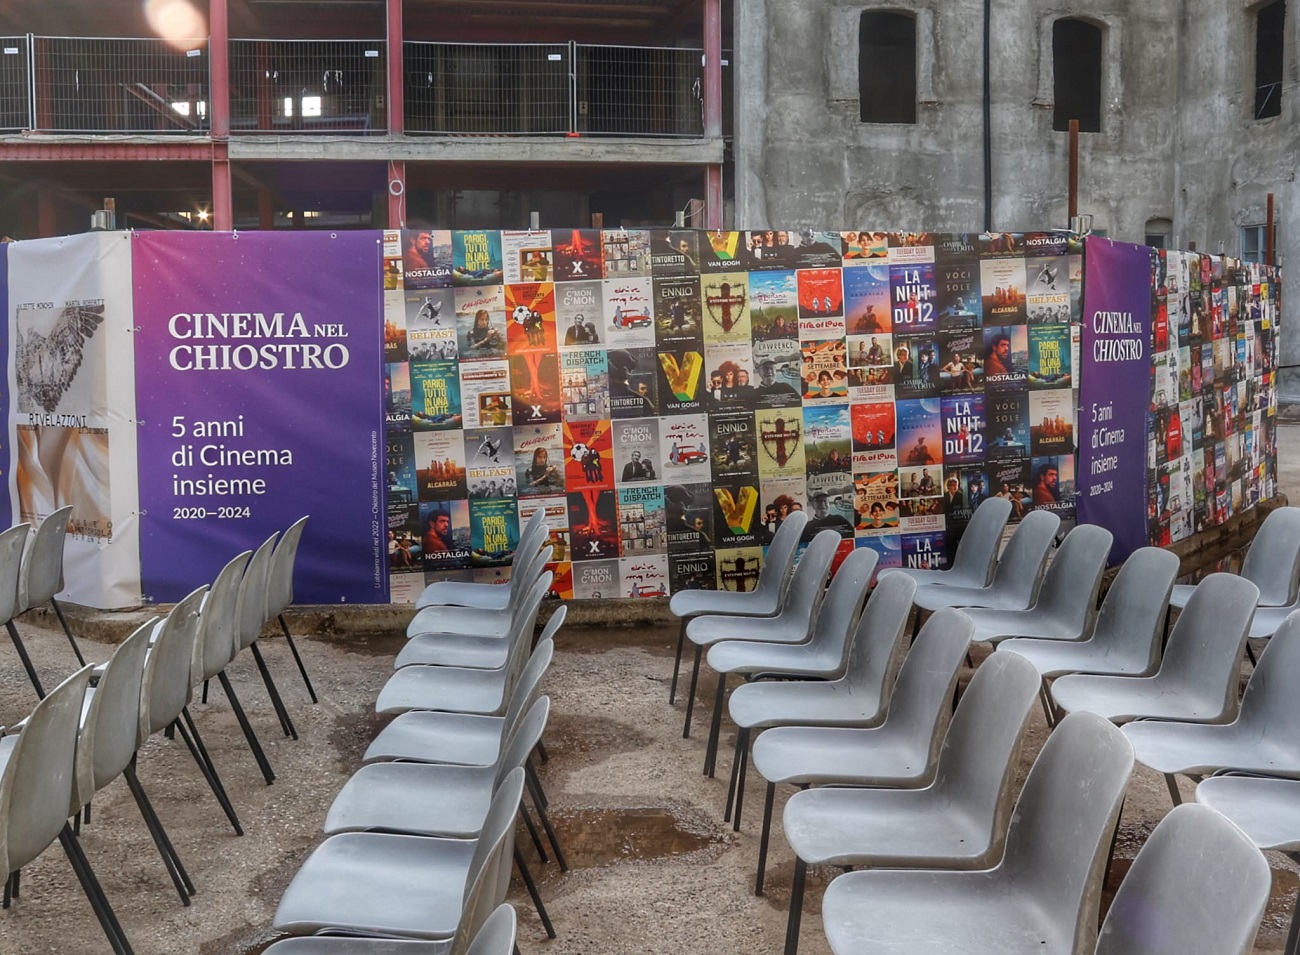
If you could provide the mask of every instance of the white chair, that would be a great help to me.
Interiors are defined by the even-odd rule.
[[[959,541],[951,568],[944,570],[905,568],[885,568],[880,571],[878,580],[890,575],[902,574],[910,577],[919,584],[938,584],[949,586],[982,588],[988,584],[996,566],[1003,531],[1011,515],[1012,505],[1008,498],[988,497],[977,507]]]
[[[1300,507],[1280,507],[1271,512],[1260,526],[1243,561],[1240,575],[1260,588],[1259,607],[1281,607],[1295,603],[1300,581]],[[1186,606],[1195,589],[1195,585],[1176,585],[1169,600],[1172,607],[1181,609]]]
[[[517,607],[511,628],[503,636],[427,632],[408,639],[395,658],[394,670],[415,665],[452,666],[480,669],[495,669],[503,666],[515,641],[525,634],[527,609],[539,604],[549,590],[553,576],[551,572],[544,572],[534,580],[531,591]],[[531,636],[533,630],[527,629],[527,636]]]
[[[407,939],[386,939],[357,937],[319,936],[285,939],[266,948],[263,955],[437,955],[446,951],[450,955],[509,955],[516,952],[517,920],[513,906],[503,902],[485,922],[467,949],[462,942],[468,933],[458,932],[449,949],[444,943]]]
[[[1031,770],[1012,815],[1002,859],[991,869],[972,871],[860,871],[837,877],[827,888],[821,909],[826,936],[835,955],[913,955],[946,951],[1011,955],[1078,955],[1092,951],[1096,937],[1102,876],[1108,847],[1117,822],[1133,762],[1131,749],[1118,729],[1096,715],[1069,714],[1050,737],[1064,752],[1060,762],[1045,767],[1041,758]]]
[[[27,543],[23,557],[18,587],[18,604],[14,616],[49,602],[53,609],[81,667],[86,663],[55,596],[64,588],[63,559],[67,528],[73,512],[73,505],[68,505],[55,511],[43,520]]]
[[[1013,801],[1014,758],[1020,749],[1027,721],[1040,685],[1036,671],[1024,659],[1005,654],[988,659],[976,672],[958,706],[939,753],[934,781],[926,788],[901,790],[822,787],[794,793],[784,808],[784,834],[796,856],[784,955],[797,953],[807,865],[828,864],[845,867],[971,869],[989,866],[1000,855]]]
[[[268,576],[266,618],[278,620],[312,703],[317,703],[318,699],[283,613],[293,604],[293,579],[296,557],[308,517],[304,516],[288,528],[281,536],[272,555]]]
[[[30,524],[22,523],[0,532],[0,615],[22,664],[39,698],[45,697],[45,691],[14,621],[19,612],[18,589],[24,550],[30,528]]]
[[[534,582],[540,578],[551,555],[549,547],[544,546],[522,560],[515,570],[521,578],[511,586],[505,607],[497,610],[452,606],[430,606],[416,611],[405,632],[408,638],[415,638],[423,634],[443,634],[476,635],[488,637],[503,637],[508,633],[518,609],[530,593]]]
[[[296,740],[298,734],[259,647],[258,640],[267,621],[267,591],[272,559],[278,534],[274,533],[256,549],[246,565],[241,579],[236,607],[238,647],[235,654],[247,649],[252,655],[284,734]]]
[[[494,584],[452,581],[437,581],[426,586],[415,602],[416,611],[433,606],[459,606],[490,610],[501,610],[507,605],[515,582],[514,570],[526,557],[536,554],[546,540],[548,533],[544,508],[539,507],[535,510],[521,532],[512,567],[511,579],[504,584]]]

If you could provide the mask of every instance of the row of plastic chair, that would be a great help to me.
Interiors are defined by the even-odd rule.
[[[541,602],[551,584],[546,528],[539,515],[524,528],[509,586],[491,595],[473,585],[432,585],[422,597],[408,643],[395,661],[395,674],[377,698],[378,711],[399,714],[369,745],[361,768],[345,783],[325,817],[326,840],[305,860],[283,896],[274,920],[275,930],[299,936],[270,946],[272,955],[430,950],[463,952],[470,937],[488,932],[483,917],[503,900],[514,860],[551,938],[555,932],[513,835],[516,813],[523,819],[543,862],[549,857],[522,797],[526,787],[561,867],[568,868],[546,811],[547,800],[528,758],[540,743],[551,702],[539,693],[567,607],[558,608],[534,643],[533,634]],[[364,937],[332,938],[323,932]]]

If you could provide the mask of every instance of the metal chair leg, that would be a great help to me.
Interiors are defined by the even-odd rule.
[[[534,801],[534,806],[549,841],[554,851],[557,861],[562,872],[567,872],[569,867],[546,809],[545,799],[540,797],[540,784],[530,766],[526,762],[525,766],[527,782]]]
[[[784,955],[797,955],[807,868],[807,864],[800,858],[796,857],[794,873],[792,883]]]
[[[251,725],[248,720],[226,673],[222,671],[216,675],[224,692],[230,702],[233,712],[267,784],[271,785],[276,778],[263,749]]]
[[[135,760],[133,756],[132,764],[125,769],[123,774],[140,811],[143,819],[183,905],[188,907],[191,903],[190,898],[195,892],[194,886],[182,864],[139,780],[134,768]]]
[[[764,890],[765,870],[768,848],[775,792],[775,783],[768,782],[766,791],[764,813],[761,835],[754,895],[762,897]]]
[[[549,857],[546,852],[544,844],[534,822],[522,800],[520,806],[520,815],[529,834],[531,840],[539,856],[540,862],[544,864],[549,863]]]
[[[44,699],[46,694],[39,678],[22,641],[15,624],[12,619],[5,624],[15,648],[39,699]]]
[[[1172,802],[1175,807],[1182,803],[1182,799],[1178,787],[1176,777],[1172,774],[1165,774],[1165,780]]]
[[[279,614],[278,618],[283,632],[303,680],[312,703],[318,703],[318,699],[298,650],[283,615]]]
[[[740,832],[741,819],[748,765],[748,754],[751,729],[746,727],[740,729],[738,744],[738,759],[740,764],[737,776],[737,784],[733,823],[733,831]]]
[[[85,666],[86,662],[69,627],[63,612],[56,599],[51,596],[50,601],[55,611],[57,617],[78,661],[78,666]]]
[[[733,752],[733,761],[729,781],[728,790],[724,812],[724,822],[730,822],[732,813],[737,786],[740,761],[740,750],[743,731],[738,731]]]
[[[715,696],[714,707],[711,719],[709,736],[707,741],[704,768],[704,775],[710,778],[714,778],[716,766],[716,758],[722,722],[722,712],[725,704],[726,682],[727,678],[726,674],[719,674]]]
[[[178,721],[175,726],[198,766],[218,802],[221,806],[237,835],[243,835],[242,827],[207,753],[196,733],[192,738],[185,725]],[[191,729],[197,730],[190,719]]]
[[[669,695],[669,705],[675,704],[675,699],[686,636],[687,619],[683,618],[680,625]]]
[[[694,660],[687,698],[687,706],[683,730],[683,738],[689,738],[689,734],[698,682],[699,671],[703,650],[702,646],[696,645],[694,655]]]
[[[60,843],[90,903],[115,955],[135,955],[118,920],[91,867],[70,827],[66,823],[58,837]]]
[[[256,642],[249,646],[269,695],[273,706],[285,735],[297,740],[298,735],[264,659]]]
[[[556,938],[556,934],[534,880],[528,868],[520,850],[517,845],[514,849],[514,860],[522,879],[542,922],[548,938],[552,939]]]

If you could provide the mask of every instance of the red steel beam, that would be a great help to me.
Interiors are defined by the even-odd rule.
[[[387,111],[388,129],[390,133],[399,134],[404,132],[404,72],[403,67],[404,57],[403,4],[402,0],[387,0]]]
[[[722,135],[722,49],[721,0],[704,0],[703,43],[705,63],[703,88],[704,110],[704,133],[706,137],[715,138]]]
[[[210,86],[208,111],[211,122],[212,137],[216,139],[225,139],[229,137],[230,129],[229,31],[228,6],[227,0],[210,0],[209,49]]]
[[[212,169],[212,198],[213,202],[212,219],[214,231],[233,231],[233,198],[230,162],[228,156],[228,145],[223,142],[213,144]]]
[[[182,141],[152,143],[74,142],[43,141],[43,137],[32,136],[17,140],[0,140],[0,161],[104,161],[127,160],[183,160],[206,161],[212,157],[212,144],[207,141],[186,142]]]

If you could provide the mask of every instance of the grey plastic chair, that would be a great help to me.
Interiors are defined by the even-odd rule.
[[[64,589],[63,558],[67,527],[73,512],[73,506],[69,505],[55,511],[43,520],[27,543],[18,584],[18,603],[15,616],[49,602],[52,606],[80,666],[86,663],[55,596]]]
[[[45,691],[14,621],[19,612],[18,589],[25,544],[29,535],[30,525],[23,522],[0,533],[0,615],[22,664],[39,698],[45,697]]]
[[[938,752],[953,712],[952,703],[960,667],[968,649],[972,624],[961,612],[947,608],[929,619],[900,669],[887,716],[879,726],[866,729],[835,727],[775,727],[756,738],[753,748],[753,766],[767,782],[755,894],[762,894],[776,784],[882,786],[915,789],[929,784],[934,776]]]
[[[1090,638],[1082,641],[1018,638],[1003,641],[997,644],[998,651],[1012,651],[1029,660],[1043,677],[1045,694],[1047,682],[1059,675],[1076,672],[1122,676],[1146,676],[1156,671],[1161,659],[1161,639],[1168,610],[1167,598],[1179,569],[1179,559],[1172,552],[1147,546],[1132,553],[1121,567],[1105,596]],[[1055,720],[1045,695],[1044,702],[1049,722]]]
[[[281,536],[274,549],[268,574],[266,620],[277,618],[312,703],[317,703],[318,699],[283,613],[293,604],[293,577],[297,553],[308,516],[304,516],[289,527]]]
[[[1152,676],[1136,677],[1077,674],[1059,677],[1051,686],[1051,696],[1058,709],[1069,711],[1087,710],[1118,723],[1144,718],[1223,724],[1233,719],[1238,710],[1238,675],[1258,589],[1250,581],[1228,574],[1213,574],[1203,580],[1173,628],[1160,668]]]
[[[1148,955],[1152,952],[1204,952],[1219,955],[1250,955],[1270,895],[1271,873],[1267,861],[1248,837],[1220,813],[1200,805],[1178,806],[1160,822],[1139,851],[1114,898],[1098,936],[1096,955]]]
[[[252,655],[284,734],[296,740],[298,734],[259,647],[258,640],[267,621],[267,590],[272,559],[278,534],[272,534],[255,550],[252,558],[247,562],[241,581],[236,605],[238,652],[248,649]]]
[[[1123,728],[1135,751],[1138,761],[1165,775],[1174,804],[1180,803],[1175,776],[1201,777],[1226,769],[1300,779],[1300,715],[1295,704],[1296,677],[1300,672],[1300,612],[1291,616],[1264,652],[1244,691],[1237,719],[1225,724],[1210,724],[1147,720],[1130,723]]]
[[[437,581],[426,586],[415,602],[416,611],[433,606],[460,606],[488,610],[501,610],[506,606],[513,588],[515,566],[521,565],[523,558],[535,554],[543,545],[548,535],[548,527],[545,521],[545,508],[538,507],[521,531],[513,562],[511,579],[504,584],[493,584],[453,581]]]
[[[398,715],[372,740],[363,757],[363,763],[396,760],[476,766],[492,765],[497,761],[507,728],[538,696],[541,680],[553,657],[553,638],[565,619],[568,607],[562,604],[549,619],[513,690],[504,716],[494,716],[414,710]]]
[[[115,954],[128,955],[133,951],[67,820],[76,782],[75,756],[80,716],[93,668],[87,665],[63,681],[38,703],[17,734],[0,738],[0,870],[5,876],[5,900],[6,908],[20,870],[58,839]]]
[[[109,661],[97,670],[98,683],[86,691],[75,761],[75,783],[69,814],[74,816],[84,812],[87,820],[92,797],[120,776],[124,776],[146,826],[183,905],[189,906],[194,886],[135,772],[144,669],[151,636],[158,622],[156,617],[140,627],[117,647]]]
[[[550,556],[548,547],[543,547],[527,558],[520,568],[521,578],[527,578],[527,586],[512,585],[505,607],[499,610],[487,610],[468,607],[430,606],[416,612],[406,629],[407,638],[414,638],[424,634],[451,634],[502,637],[508,634],[519,608],[531,592],[533,583],[541,577]]]
[[[515,641],[525,637],[531,637],[532,629],[526,629],[530,608],[541,603],[552,585],[553,573],[548,571],[542,573],[532,585],[532,589],[519,606],[510,630],[502,636],[484,636],[473,634],[437,633],[424,633],[408,639],[395,658],[394,670],[414,665],[455,666],[479,669],[494,669],[504,666]]]
[[[1280,607],[1296,603],[1300,580],[1300,507],[1282,507],[1274,510],[1265,518],[1243,560],[1240,575],[1256,584],[1260,592],[1258,607]],[[1180,609],[1186,606],[1196,585],[1176,585],[1171,596],[1170,605]]]
[[[1300,862],[1300,780],[1231,775],[1220,775],[1203,781],[1196,787],[1196,801],[1224,815],[1244,833],[1259,849],[1283,852],[1294,861]],[[1287,955],[1296,955],[1300,950],[1300,896],[1298,896],[1283,951]],[[1228,890],[1228,883],[1221,881],[1214,886],[1214,894]]]
[[[878,581],[853,629],[844,676],[830,681],[752,682],[736,688],[727,702],[732,721],[739,727],[732,773],[735,804],[734,819],[731,815],[730,797],[726,818],[732,818],[735,832],[740,828],[751,733],[777,726],[836,726],[867,727],[879,724],[885,717],[896,675],[905,653],[904,637],[917,584],[907,575],[893,575]]]
[[[669,703],[674,704],[688,624],[696,616],[714,614],[763,618],[775,615],[782,607],[788,590],[799,544],[808,519],[804,511],[794,511],[783,521],[766,550],[754,591],[736,592],[708,590],[685,590],[672,595],[669,606],[670,612],[681,620],[669,695]],[[697,667],[700,653],[696,652]]]
[[[497,669],[474,669],[461,667],[420,665],[407,666],[395,672],[381,689],[376,700],[376,712],[382,715],[394,715],[413,710],[434,710],[487,715],[501,715],[507,707],[515,684],[528,659],[531,642],[526,636],[515,641],[505,666]],[[540,599],[521,611],[520,620],[521,633],[526,634],[533,632]]]
[[[785,949],[786,955],[797,953],[807,866],[813,864],[860,867],[974,869],[992,865],[1001,854],[1014,795],[1015,761],[1039,687],[1038,675],[1028,662],[1009,653],[988,659],[974,675],[955,712],[939,754],[933,784],[916,790],[860,789],[825,787],[797,792],[788,800],[784,812],[784,834],[796,856]],[[1054,749],[1051,736],[1040,759],[1050,759]]]
[[[509,955],[517,950],[517,918],[513,906],[503,902],[485,922],[467,949],[458,944],[462,935],[459,931],[450,948],[443,943],[408,939],[384,939],[355,937],[321,936],[287,939],[275,943],[264,950],[264,955],[433,955],[444,952],[457,955]]]
[[[973,641],[994,643],[1016,636],[1078,641],[1090,634],[1096,619],[1098,597],[1114,536],[1101,526],[1083,524],[1071,529],[1057,549],[1047,569],[1036,600],[1030,608],[1023,610],[969,608],[968,615],[975,625]]]
[[[1083,955],[1094,950],[1103,870],[1133,764],[1131,750],[1121,733],[1105,720],[1087,713],[1068,715],[1050,737],[1063,752],[1047,772],[1041,758],[1030,772],[1013,812],[1002,860],[991,869],[972,871],[862,871],[842,875],[830,883],[823,900],[823,925],[832,951],[838,955],[913,955],[946,951],[1011,955]]]
[[[696,646],[696,661],[692,671],[682,738],[689,736],[695,692],[698,681],[700,652],[706,647],[728,640],[790,644],[807,642],[826,591],[826,580],[841,539],[837,531],[827,530],[817,534],[809,544],[794,571],[787,597],[780,611],[772,617],[757,619],[711,615],[694,618],[687,627],[687,639]],[[726,673],[719,673],[704,765],[704,775],[713,777],[725,695]]]
[[[296,935],[311,935],[334,931],[362,935],[400,936],[445,942],[450,952],[458,932],[475,933],[486,917],[485,909],[494,908],[504,898],[503,861],[513,847],[514,822],[524,787],[523,769],[513,770],[495,793],[479,838],[474,841],[379,833],[345,833],[327,838],[303,863],[282,897],[274,919],[274,929]]]
[[[944,607],[985,607],[1004,610],[1023,610],[1032,605],[1037,598],[1047,558],[1060,522],[1058,515],[1044,511],[1033,511],[1018,524],[994,570],[990,584],[984,587],[948,586],[930,583],[919,585],[915,601],[916,607],[931,612]]]
[[[946,586],[982,588],[988,584],[996,566],[1003,531],[1011,515],[1012,505],[1008,498],[988,497],[977,507],[959,541],[953,560],[952,567],[946,570],[936,570],[913,568],[887,568],[880,571],[879,580],[888,575],[902,574],[910,577],[919,584],[940,584]]]

